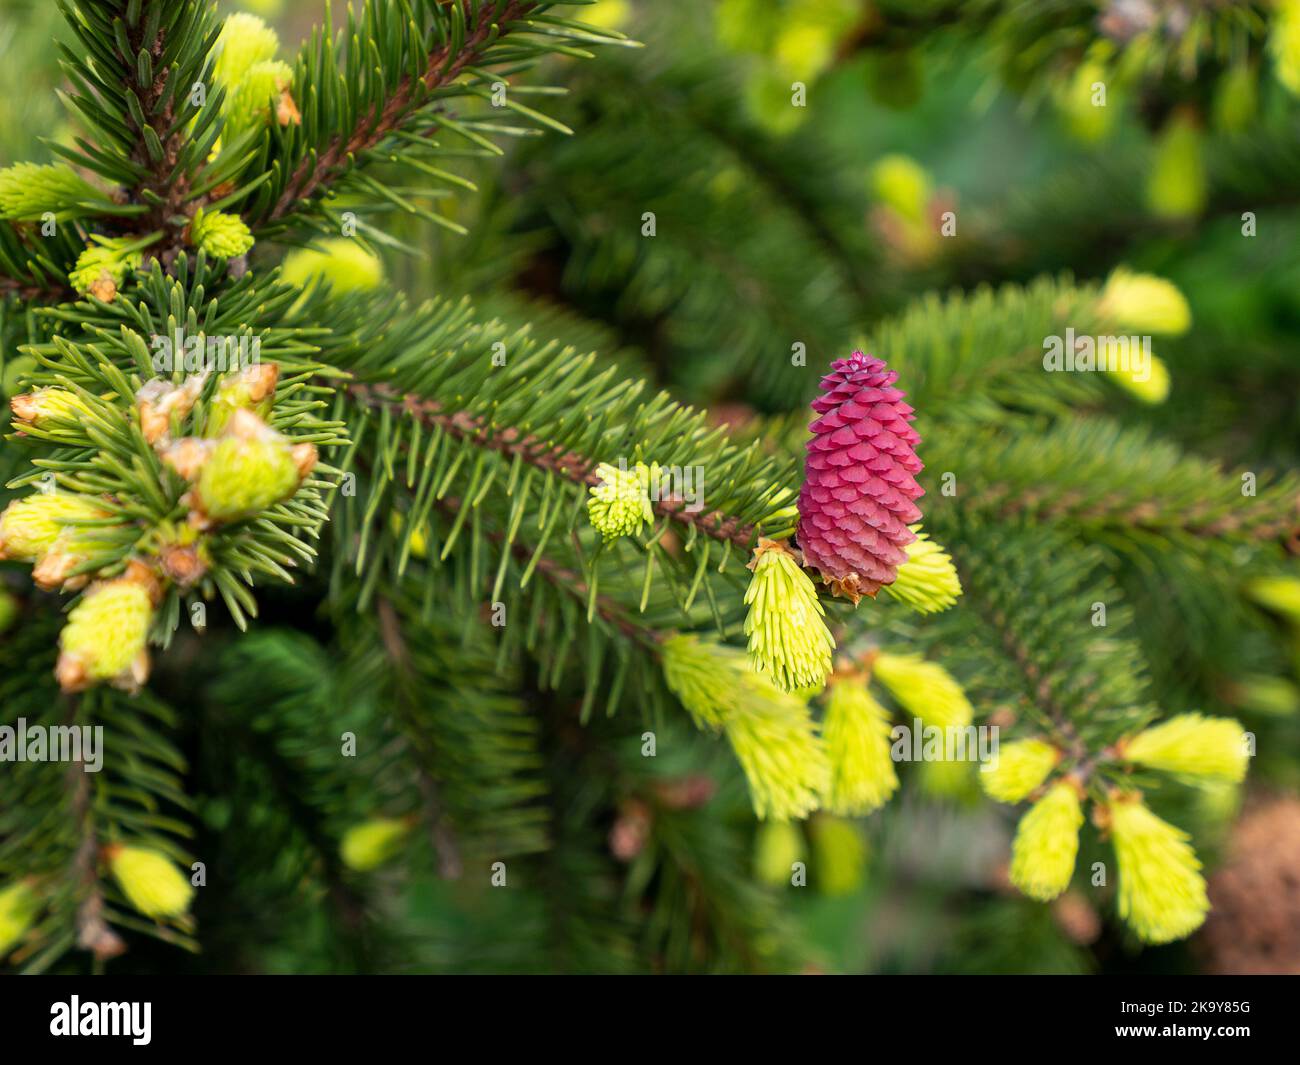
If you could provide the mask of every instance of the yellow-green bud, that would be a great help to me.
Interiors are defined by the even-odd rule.
[[[838,41],[833,27],[824,23],[791,18],[778,29],[772,52],[772,58],[782,77],[789,81],[798,80],[810,82],[818,77],[833,61]]]
[[[1040,901],[1049,901],[1065,891],[1073,874],[1083,816],[1078,786],[1072,781],[1062,779],[1053,784],[1044,796],[1023,815],[1018,826],[1013,846],[1013,856],[1009,874],[1012,882],[1023,894]]]
[[[1280,82],[1294,95],[1300,95],[1300,0],[1277,0],[1269,42],[1269,50],[1273,58],[1276,74]]]
[[[229,259],[245,254],[254,245],[254,239],[247,226],[239,216],[219,211],[209,211],[199,208],[189,226],[189,239],[192,244],[214,258]]]
[[[933,190],[929,174],[913,159],[903,155],[894,154],[882,157],[871,170],[871,186],[874,197],[909,222],[918,223],[924,221]]]
[[[587,505],[589,521],[607,543],[626,535],[638,535],[644,522],[653,522],[653,509],[647,492],[652,470],[641,462],[629,469],[622,469],[603,462],[596,470],[601,482],[590,487]]]
[[[761,824],[756,833],[754,862],[756,875],[761,882],[774,886],[785,886],[791,883],[794,863],[803,860],[804,842],[801,830],[791,822],[773,821]]]
[[[759,675],[742,674],[742,709],[725,723],[725,732],[748,781],[754,811],[759,820],[771,817],[776,820],[801,819],[818,808],[820,796],[827,791],[830,771],[826,753],[806,704],[797,697],[781,692]]]
[[[1208,195],[1202,142],[1204,137],[1192,112],[1176,112],[1159,136],[1154,163],[1148,178],[1146,193],[1148,206],[1158,216],[1174,220],[1196,217],[1204,210]]]
[[[113,536],[109,529],[100,526],[92,527],[67,526],[35,564],[32,573],[34,583],[43,590],[51,591],[63,588],[74,590],[89,579],[84,570],[78,574],[73,573],[94,557],[101,556],[101,564],[116,560],[123,545],[121,540]],[[113,525],[112,530],[120,531],[122,527]]]
[[[1247,584],[1245,590],[1247,595],[1255,602],[1267,609],[1286,616],[1300,625],[1300,579],[1283,576],[1258,577]]]
[[[131,846],[113,845],[106,848],[106,854],[111,872],[132,906],[142,914],[155,919],[180,917],[188,911],[194,892],[193,886],[171,860],[155,850]]]
[[[1159,334],[1180,335],[1190,328],[1192,317],[1187,300],[1172,282],[1151,274],[1134,272],[1124,267],[1118,267],[1109,276],[1100,296],[1096,311],[1110,324],[1123,330],[1143,334]]]
[[[279,114],[283,100],[291,88],[293,72],[287,63],[276,60],[263,60],[252,65],[238,85],[228,96],[223,107],[224,121],[222,137],[224,143],[229,143],[248,130],[268,123]],[[292,113],[297,114],[296,107]]]
[[[278,35],[263,20],[254,15],[243,13],[229,15],[224,22],[215,47],[217,57],[214,66],[214,79],[230,93],[254,64],[273,58],[279,48]]]
[[[29,884],[23,881],[17,881],[0,889],[0,959],[4,958],[14,946],[20,942],[34,922],[41,909],[41,900]]]
[[[582,13],[582,21],[589,25],[604,29],[616,29],[626,21],[630,13],[630,6],[627,0],[597,0],[594,4]]]
[[[899,655],[883,652],[876,656],[872,666],[872,672],[905,709],[919,717],[928,725],[940,728],[965,727],[973,721],[973,709],[960,685],[942,666],[916,655]]]
[[[813,847],[812,863],[810,867],[811,883],[824,894],[834,896],[848,895],[856,891],[862,886],[866,870],[867,856],[866,844],[859,827],[851,821],[820,814],[810,820],[809,826]]]
[[[1078,140],[1089,143],[1103,140],[1113,128],[1113,118],[1119,109],[1117,100],[1102,97],[1099,104],[1094,86],[1100,83],[1106,93],[1112,87],[1107,84],[1110,78],[1107,66],[1096,58],[1086,58],[1076,68],[1057,96],[1058,106],[1072,135]]]
[[[824,611],[814,585],[786,544],[761,538],[750,566],[754,573],[744,598],[749,609],[744,626],[751,666],[757,672],[766,672],[778,688],[789,691],[821,685],[832,668],[832,653],[835,642],[824,620]]]
[[[1036,739],[1014,741],[999,745],[996,761],[986,763],[980,766],[980,782],[985,793],[995,800],[1006,803],[1017,803],[1025,799],[1041,785],[1061,758],[1061,752],[1050,744]]]
[[[1112,381],[1141,402],[1151,405],[1158,405],[1167,399],[1171,385],[1171,380],[1167,365],[1158,357],[1151,353],[1148,357],[1148,366],[1145,374],[1141,376],[1131,362],[1127,367],[1121,365],[1105,367]]]
[[[48,211],[61,220],[74,214],[78,205],[86,201],[104,201],[106,196],[65,164],[37,164],[24,162],[0,170],[0,218],[24,221],[39,221]]]
[[[253,411],[263,421],[270,415],[279,374],[279,364],[269,362],[256,364],[228,374],[221,380],[210,404],[205,429],[205,436],[214,437],[221,435],[237,410]]]
[[[142,261],[142,252],[130,247],[130,238],[111,238],[95,235],[91,239],[96,242],[89,245],[80,253],[73,269],[69,274],[69,281],[77,292],[92,295],[106,302],[111,302],[130,271],[139,267]]]
[[[124,687],[138,687],[147,676],[148,660],[146,645],[153,607],[150,587],[124,576],[93,587],[72,610],[60,637],[61,651],[56,670],[59,681],[65,691],[79,691],[99,681],[112,681]]]
[[[161,450],[170,442],[170,434],[173,421],[179,426],[191,412],[202,390],[207,374],[195,373],[186,378],[182,384],[174,384],[168,379],[160,377],[146,382],[136,393],[135,400],[142,434],[151,445]]]
[[[952,559],[942,546],[929,539],[919,526],[911,526],[918,539],[905,547],[908,558],[898,569],[895,582],[884,586],[887,592],[921,614],[935,613],[950,608],[962,593],[961,584]]]
[[[281,435],[269,430],[265,433],[251,436],[227,435],[219,441],[199,471],[197,487],[201,510],[208,517],[217,521],[235,521],[250,517],[292,496],[300,483],[299,469],[289,442]]]
[[[69,492],[54,491],[35,493],[22,499],[11,502],[0,515],[0,558],[33,562],[49,551],[64,530],[73,527],[75,523],[103,519],[109,515],[93,498]]]
[[[1258,107],[1258,72],[1249,62],[1237,62],[1220,79],[1214,95],[1214,116],[1216,127],[1225,132],[1243,132],[1249,128],[1256,115]]]
[[[1136,793],[1118,794],[1108,803],[1105,811],[1118,864],[1118,912],[1144,942],[1155,944],[1165,943],[1187,936],[1202,924],[1210,906],[1200,865],[1187,834],[1151,813]]]
[[[43,429],[53,423],[81,423],[88,412],[87,404],[74,392],[60,387],[50,386],[37,388],[27,393],[15,396],[9,401],[15,422],[20,428],[24,425]]]
[[[363,872],[372,870],[396,855],[412,826],[410,820],[386,818],[377,818],[353,826],[346,831],[341,842],[341,856],[345,864],[352,869]]]
[[[737,679],[746,667],[742,652],[689,634],[679,634],[668,638],[661,646],[663,672],[667,686],[692,716],[697,726],[716,730],[722,728],[726,721],[740,709],[741,701]]]
[[[834,813],[846,815],[867,814],[883,805],[898,787],[898,779],[891,755],[889,713],[871,695],[864,681],[856,677],[835,677],[829,686],[823,730],[823,737],[830,764],[830,783],[826,806]]]
[[[1231,685],[1231,697],[1234,704],[1255,712],[1280,716],[1287,716],[1300,710],[1300,689],[1291,681],[1285,678],[1263,674],[1244,674]]]
[[[383,262],[354,239],[344,238],[317,241],[318,247],[294,250],[285,258],[281,272],[281,279],[290,284],[303,287],[317,280],[327,283],[335,293],[369,290],[378,287],[383,281]]]
[[[665,682],[701,727],[725,731],[747,779],[755,812],[760,821],[770,815],[777,821],[804,817],[817,807],[818,797],[826,791],[829,781],[829,762],[804,700],[779,690],[764,675],[751,672],[744,651],[691,635],[675,635],[661,645]]]
[[[428,554],[428,522],[423,522],[409,533],[409,550],[411,555],[418,559],[426,559]],[[389,524],[394,536],[399,538],[403,536],[407,521],[407,517],[398,511],[392,511],[390,515]]]
[[[1247,734],[1234,719],[1207,717],[1194,713],[1179,715],[1143,731],[1123,742],[1119,749],[1123,760],[1168,772],[1237,782],[1244,779],[1249,755]]]

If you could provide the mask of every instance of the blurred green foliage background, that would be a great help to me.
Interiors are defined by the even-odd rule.
[[[491,312],[535,323],[536,332],[617,357],[683,398],[773,435],[801,431],[816,375],[790,366],[794,342],[806,344],[809,366],[821,366],[875,334],[881,323],[928,293],[1028,281],[1043,274],[1099,280],[1121,263],[1173,280],[1193,307],[1189,334],[1159,342],[1172,383],[1167,401],[1151,407],[1116,395],[1106,413],[1176,440],[1193,454],[1244,470],[1294,470],[1300,457],[1300,110],[1268,47],[1271,4],[869,2],[870,0],[601,0],[584,17],[631,33],[645,49],[602,53],[592,62],[553,61],[544,74],[570,95],[547,105],[576,131],[521,139],[502,159],[463,161],[460,171],[480,186],[445,209],[470,234],[462,237],[393,213],[364,215],[367,231],[388,244],[384,265],[396,285],[416,295],[472,293]],[[1211,930],[1189,942],[1143,952],[1076,893],[1048,907],[1021,898],[1004,881],[1012,820],[973,794],[902,766],[903,795],[849,839],[817,820],[782,837],[755,838],[757,880],[765,856],[781,869],[789,852],[811,849],[840,867],[832,890],[781,888],[781,907],[800,930],[816,969],[879,972],[1183,971],[1250,966],[1224,944],[1251,937],[1215,920],[1265,928],[1280,900],[1211,893],[1230,916],[1211,918]],[[1189,798],[1183,821],[1209,860],[1251,869],[1273,841],[1292,871],[1299,867],[1300,634],[1281,623],[1234,617],[1241,607],[1181,590],[1162,597],[1160,569],[1127,573],[1166,604],[1167,616],[1145,616],[1141,639],[1174,646],[1154,683],[1171,704],[1216,691],[1220,704],[1204,708],[1233,713],[1262,738],[1247,795],[1206,793]],[[39,140],[69,136],[53,40],[64,39],[55,4],[12,0],[0,4],[0,165],[50,156]],[[399,904],[438,941],[444,925],[522,927],[539,917],[523,902],[482,899],[466,910],[453,887],[422,879]],[[253,964],[276,972],[337,968],[319,917],[303,916],[289,939],[272,935]],[[324,5],[260,0],[222,8],[262,14],[292,45],[320,18]],[[250,964],[240,930],[255,937],[272,914],[217,914],[216,965]],[[1125,19],[1135,11],[1181,9],[1185,21],[1161,26],[1154,45],[1135,57]],[[441,961],[449,968],[495,968],[491,937]],[[1260,825],[1234,852],[1227,820],[1242,803]],[[953,211],[956,234],[936,237],[934,218]],[[643,212],[654,212],[657,234],[649,245],[639,234]],[[143,947],[131,965],[171,964]],[[806,85],[806,107],[790,106],[791,84]],[[1237,630],[1240,639],[1207,639],[1201,628]],[[1105,109],[1092,106],[1092,84],[1108,87]],[[1277,571],[1300,577],[1294,557]]]

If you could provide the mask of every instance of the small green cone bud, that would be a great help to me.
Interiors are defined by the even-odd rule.
[[[789,548],[783,542],[761,539],[750,564],[754,574],[744,597],[749,610],[744,626],[751,667],[758,673],[766,672],[777,687],[787,691],[820,686],[831,669],[834,640],[824,620],[824,611],[811,578],[806,574]]]
[[[109,681],[121,687],[136,688],[146,679],[148,670],[147,637],[153,610],[151,590],[145,584],[127,577],[121,577],[91,588],[69,614],[69,619],[60,636],[61,651],[55,672],[64,691],[79,691],[97,682]]]
[[[411,555],[418,559],[426,559],[428,555],[428,527],[427,522],[422,522],[419,526],[412,530],[409,537],[409,550]],[[398,511],[392,511],[390,515],[389,524],[393,535],[399,538],[403,536],[407,521],[407,517]]]
[[[905,220],[914,223],[923,223],[934,189],[929,175],[914,159],[903,155],[894,154],[882,157],[872,168],[870,178],[873,197],[890,208]]]
[[[876,656],[872,666],[872,672],[905,709],[919,717],[928,725],[940,728],[968,726],[973,719],[973,709],[960,685],[942,666],[915,655],[898,655],[882,652]]]
[[[96,242],[89,245],[80,254],[73,269],[69,274],[69,281],[79,293],[91,295],[105,302],[112,302],[129,273],[139,267],[142,261],[142,252],[134,247],[130,238],[109,238],[94,234],[91,239]]]
[[[22,939],[33,924],[41,909],[41,900],[29,884],[24,881],[17,881],[0,888],[0,959],[4,958]]]
[[[1235,706],[1254,712],[1284,717],[1300,711],[1300,689],[1288,679],[1264,674],[1244,674],[1231,684],[1231,700]]]
[[[343,836],[340,850],[343,861],[349,868],[362,872],[373,870],[396,855],[412,826],[411,821],[404,819],[380,818],[367,821],[349,828]]]
[[[327,283],[335,294],[374,289],[384,282],[383,262],[354,239],[334,238],[316,242],[317,247],[295,250],[285,257],[281,272],[281,280],[303,288],[316,281]]]
[[[248,252],[254,244],[254,239],[247,226],[239,216],[219,211],[209,211],[199,208],[190,224],[188,232],[190,242],[211,257],[223,259],[235,258]]]
[[[1249,754],[1246,734],[1237,720],[1207,717],[1196,713],[1179,715],[1142,731],[1119,745],[1120,755],[1125,761],[1168,772],[1235,782],[1244,780]]]
[[[986,794],[998,802],[1017,803],[1023,801],[1042,784],[1061,759],[1061,751],[1049,744],[1036,738],[1000,744],[995,761],[988,762],[980,766],[980,784]]]
[[[227,99],[223,108],[224,124],[222,132],[223,142],[228,144],[249,130],[275,121],[283,126],[300,120],[291,92],[293,72],[289,64],[276,60],[265,60],[254,64]]]
[[[900,565],[894,582],[883,587],[888,593],[921,614],[929,614],[943,611],[954,605],[962,590],[953,560],[943,547],[933,541],[917,525],[909,527],[918,539],[904,546],[908,560]]]
[[[653,511],[648,494],[651,469],[639,462],[631,469],[622,469],[603,462],[595,471],[601,483],[590,486],[587,506],[590,523],[602,536],[607,543],[626,535],[639,535],[644,522],[653,522]]]
[[[1184,111],[1175,113],[1159,136],[1153,167],[1148,177],[1146,193],[1148,206],[1159,217],[1175,220],[1194,218],[1203,212],[1208,197],[1203,148],[1203,134],[1193,113]]]
[[[796,80],[811,82],[821,75],[834,60],[841,33],[846,28],[842,16],[843,8],[852,8],[852,4],[826,2],[816,4],[817,20],[793,18],[780,21],[770,53],[776,69],[787,82]]]
[[[1209,908],[1205,882],[1200,872],[1201,867],[1186,833],[1156,816],[1145,806],[1137,793],[1117,793],[1105,807],[1104,819],[1109,828],[1119,867],[1118,912],[1144,942],[1157,945],[1186,937],[1203,923]]]
[[[1066,890],[1073,874],[1083,816],[1078,786],[1071,780],[1062,779],[1053,784],[1044,796],[1022,816],[1015,836],[1010,874],[1011,881],[1023,894],[1040,901],[1051,901]]]
[[[873,698],[863,680],[854,676],[835,676],[829,685],[823,731],[831,772],[826,806],[832,812],[843,815],[861,815],[869,813],[883,805],[899,786],[890,748],[890,718],[887,710]]]
[[[130,846],[112,845],[104,849],[112,874],[133,907],[146,916],[156,919],[181,917],[188,911],[195,889],[172,861],[155,850]]]
[[[239,411],[227,426],[227,434],[218,442],[199,470],[197,483],[198,509],[209,519],[225,522],[241,520],[255,515],[293,495],[301,482],[300,465],[287,439],[268,427],[249,411]]]
[[[1254,120],[1258,110],[1258,72],[1249,62],[1237,62],[1220,79],[1215,92],[1213,110],[1215,126],[1223,133],[1240,133],[1246,131]]]
[[[101,564],[117,560],[124,545],[121,535],[131,536],[130,530],[122,526],[104,527],[81,527],[69,525],[65,528],[36,563],[32,572],[33,581],[44,590],[76,590],[90,579],[84,569],[79,575],[73,573],[93,558],[101,556]]]
[[[250,410],[264,421],[270,415],[280,369],[276,363],[259,363],[228,374],[222,379],[210,405],[205,435],[212,437],[220,436],[237,410]]]
[[[790,80],[783,74],[769,67],[753,67],[749,71],[744,84],[744,102],[749,115],[773,137],[784,137],[798,127],[805,119],[807,109],[790,106]]]
[[[1108,94],[1112,90],[1111,79],[1106,65],[1097,58],[1087,58],[1079,64],[1057,97],[1057,104],[1071,135],[1081,142],[1094,143],[1104,139],[1110,132],[1114,124],[1113,119],[1119,109],[1117,100],[1106,97],[1103,105],[1096,104],[1097,92],[1094,87],[1100,83]]]
[[[1148,273],[1136,273],[1124,267],[1118,267],[1112,272],[1100,294],[1096,312],[1110,324],[1122,330],[1140,334],[1182,335],[1190,328],[1192,317],[1186,298],[1172,282]]]
[[[825,895],[842,896],[854,893],[862,886],[866,870],[867,854],[865,841],[857,825],[848,820],[820,814],[810,820],[809,826],[813,847],[810,882]]]
[[[1246,585],[1245,592],[1253,601],[1269,610],[1287,617],[1294,623],[1300,624],[1300,579],[1283,576],[1268,576],[1254,579]]]
[[[227,17],[215,45],[216,59],[213,70],[215,81],[230,93],[256,63],[272,59],[280,47],[277,33],[257,16],[238,12]]]
[[[106,199],[105,194],[86,181],[65,164],[48,164],[20,163],[0,170],[0,218],[22,221],[40,221],[45,213],[53,213],[60,222],[71,216],[81,203],[88,201],[101,202]]]
[[[0,558],[21,561],[34,562],[51,549],[60,536],[73,522],[101,520],[109,515],[93,498],[63,491],[37,492],[10,503],[0,515]]]
[[[16,427],[28,426],[38,428],[45,428],[58,423],[80,423],[88,412],[87,404],[73,391],[59,387],[38,387],[30,392],[15,396],[9,401]]]
[[[1106,367],[1110,380],[1141,402],[1154,406],[1163,403],[1168,397],[1171,385],[1171,380],[1167,365],[1158,357],[1151,353],[1148,358],[1148,364],[1144,371],[1140,372],[1131,364],[1126,368],[1122,366]]]
[[[207,538],[190,523],[165,521],[158,524],[148,552],[158,558],[158,566],[162,575],[182,589],[191,588],[210,571],[212,560]]]
[[[172,421],[183,422],[192,409],[203,387],[205,374],[192,374],[179,386],[164,378],[156,378],[143,385],[136,393],[136,407],[139,415],[142,434],[150,445],[160,449],[169,444]]]
[[[1269,50],[1273,60],[1277,78],[1292,94],[1300,96],[1300,0],[1277,0],[1269,40]]]
[[[754,864],[757,877],[761,882],[777,887],[790,885],[794,863],[803,860],[804,842],[801,830],[793,823],[781,821],[772,821],[760,824],[756,833]]]
[[[628,0],[598,0],[584,12],[582,21],[588,25],[604,29],[617,29],[626,22],[631,13],[631,8]]]

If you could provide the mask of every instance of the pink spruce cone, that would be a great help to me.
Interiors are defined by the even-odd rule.
[[[903,401],[905,393],[892,386],[898,377],[881,359],[855,351],[849,359],[837,360],[821,382],[822,394],[811,403],[820,417],[810,425],[804,483],[799,500],[798,542],[807,563],[816,568],[835,594],[858,601],[862,595],[874,597],[881,587],[896,580],[898,566],[906,560],[905,546],[917,539],[907,526],[920,520],[921,512],[913,501],[924,493],[913,478],[924,466],[913,451],[921,439],[909,423],[914,417],[913,408]]]

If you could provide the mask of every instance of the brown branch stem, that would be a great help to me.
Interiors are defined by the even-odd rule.
[[[483,417],[467,411],[448,412],[436,401],[398,392],[386,386],[356,383],[349,387],[350,394],[364,405],[374,408],[385,408],[418,419],[426,425],[439,428],[458,440],[467,440],[512,459],[517,456],[530,465],[565,478],[577,484],[592,486],[600,483],[596,461],[584,455],[562,449],[511,427],[496,429]],[[757,537],[755,528],[719,511],[695,512],[686,509],[686,502],[676,497],[651,501],[655,512],[698,530],[702,534],[721,542],[731,542],[748,551]]]

